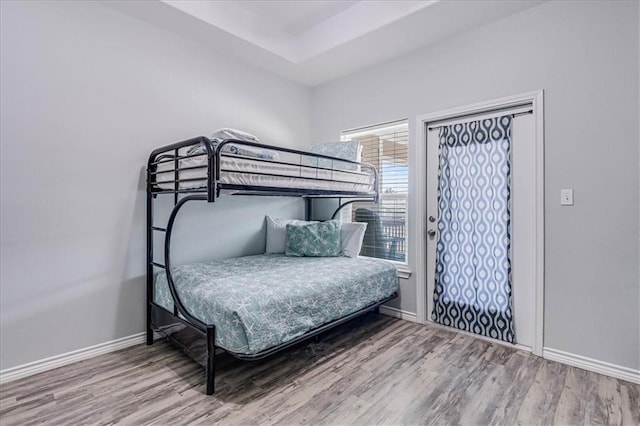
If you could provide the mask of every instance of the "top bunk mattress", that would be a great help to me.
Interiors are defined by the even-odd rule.
[[[314,167],[309,160],[302,162],[279,162],[241,156],[229,155],[225,154],[221,156],[219,183],[238,186],[268,187],[277,188],[294,188],[299,189],[367,193],[375,191],[375,175],[357,170],[342,170]],[[190,179],[179,183],[179,190],[202,188],[207,186],[207,156],[179,159],[179,168],[189,168],[179,172],[179,180]],[[168,172],[174,169],[173,161],[157,165],[156,185],[161,189],[169,190],[174,189],[174,173]]]
[[[290,257],[278,254],[241,257],[189,264],[172,268],[175,287],[184,306],[191,314],[205,323],[216,325],[216,345],[234,353],[254,354],[288,341],[324,324],[343,317],[390,296],[398,291],[398,280],[395,267],[390,263],[379,259],[338,257]],[[155,277],[153,302],[172,312],[173,301],[164,272],[158,272]]]

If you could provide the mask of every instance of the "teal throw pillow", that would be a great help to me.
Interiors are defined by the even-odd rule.
[[[290,256],[329,257],[334,257],[342,255],[340,235],[340,222],[336,220],[306,224],[286,224],[286,238],[285,255]]]

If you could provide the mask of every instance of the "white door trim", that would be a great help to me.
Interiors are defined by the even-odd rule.
[[[535,284],[535,325],[533,353],[542,357],[543,347],[544,305],[544,129],[543,90],[539,90],[452,109],[421,115],[416,118],[416,129],[413,147],[414,155],[410,155],[411,163],[410,170],[414,170],[415,206],[414,216],[417,220],[417,234],[422,238],[417,238],[415,270],[416,278],[417,322],[422,323],[431,322],[427,310],[426,269],[426,201],[426,148],[427,128],[430,123],[476,114],[490,113],[495,110],[515,107],[523,105],[531,105],[535,119],[535,188],[535,228],[534,232],[535,256],[534,262],[535,266],[533,280]]]

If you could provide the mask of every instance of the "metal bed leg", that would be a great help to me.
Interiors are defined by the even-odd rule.
[[[148,321],[147,325],[146,336],[146,343],[147,345],[151,345],[154,343],[154,339],[153,328],[152,330],[151,325]]]
[[[215,326],[209,325],[207,328],[207,354],[206,377],[206,394],[209,395],[213,394],[215,390]]]

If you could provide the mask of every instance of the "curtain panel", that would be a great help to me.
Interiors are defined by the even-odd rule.
[[[513,343],[515,338],[513,324],[511,268],[511,149],[512,115],[498,117],[440,127],[439,137],[438,206],[438,231],[434,299],[432,319],[439,323],[477,334]]]

